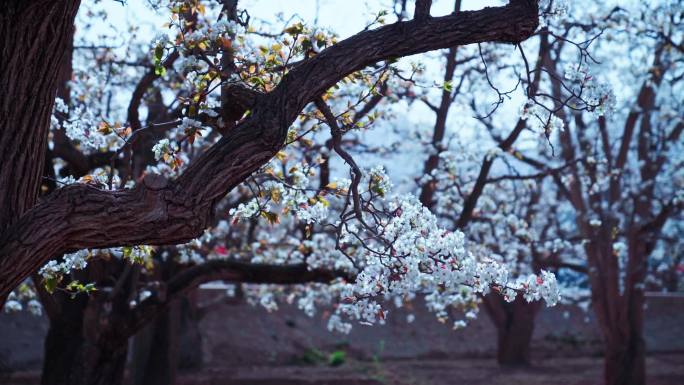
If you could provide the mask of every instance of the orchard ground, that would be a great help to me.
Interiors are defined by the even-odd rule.
[[[392,360],[376,363],[352,361],[338,367],[299,365],[273,365],[238,367],[206,368],[198,372],[181,372],[178,385],[288,385],[305,384],[328,385],[380,385],[384,384],[407,385],[449,385],[453,384],[484,385],[513,385],[517,384],[536,385],[593,385],[600,384],[602,369],[602,360],[598,357],[562,357],[536,360],[534,367],[527,369],[512,369],[500,368],[493,359],[434,359]],[[684,353],[657,354],[647,358],[648,373],[647,380],[649,385],[680,385],[684,379]],[[13,373],[7,385],[39,384],[39,371]]]
[[[485,313],[465,329],[454,331],[447,325],[437,322],[419,301],[411,308],[393,309],[386,325],[369,327],[357,324],[349,335],[327,332],[324,313],[309,318],[293,306],[284,305],[273,314],[239,301],[222,298],[222,290],[202,290],[193,300],[211,308],[195,323],[185,323],[181,336],[179,385],[236,385],[343,384],[347,385],[392,384],[403,385],[480,384],[495,385],[499,384],[592,385],[601,383],[602,364],[602,345],[592,312],[585,313],[576,307],[561,306],[543,309],[537,319],[533,342],[533,366],[528,369],[499,368],[494,358],[496,350],[496,331]],[[652,294],[648,298],[646,312],[646,340],[649,351],[647,366],[649,385],[678,385],[684,383],[684,297]],[[0,360],[13,371],[0,382],[11,384],[38,384],[42,357],[41,342],[47,326],[45,320],[25,314],[4,315],[0,315]],[[415,314],[414,322],[408,322],[408,314]]]
[[[523,370],[500,368],[493,359],[429,359],[395,360],[378,363],[355,362],[336,368],[297,366],[257,366],[246,368],[230,368],[203,371],[200,375],[190,374],[181,376],[180,385],[293,385],[297,384],[336,385],[379,385],[383,384],[406,385],[450,385],[454,384],[483,385],[592,385],[599,384],[602,373],[602,360],[598,357],[562,357],[538,360],[533,368]],[[684,379],[684,353],[652,356],[646,359],[649,371],[647,380],[649,385],[680,385]]]

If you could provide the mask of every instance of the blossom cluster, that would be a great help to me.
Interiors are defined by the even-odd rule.
[[[36,316],[42,315],[42,306],[38,300],[36,293],[33,287],[27,283],[22,283],[19,287],[11,292],[8,296],[3,307],[3,311],[6,313],[13,313],[21,311],[26,308],[30,313]]]

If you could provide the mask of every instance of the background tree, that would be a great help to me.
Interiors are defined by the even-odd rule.
[[[421,142],[429,155],[418,179],[422,204],[430,208],[450,226],[464,230],[474,247],[484,247],[482,257],[491,258],[492,253],[519,273],[526,274],[562,268],[586,270],[583,266],[562,262],[555,258],[543,257],[549,254],[548,241],[540,238],[548,237],[555,225],[548,221],[535,220],[541,204],[553,206],[552,199],[541,199],[542,193],[532,178],[516,180],[506,177],[492,177],[499,172],[493,166],[499,156],[512,150],[514,144],[529,128],[524,118],[518,119],[509,131],[492,122],[492,116],[503,102],[521,88],[528,99],[552,99],[548,94],[538,93],[542,79],[541,62],[523,65],[524,55],[518,62],[495,60],[510,54],[510,47],[492,45],[490,49],[450,49],[445,56],[444,74],[439,93],[432,91],[425,79],[404,78],[406,87],[400,96],[410,101],[418,100],[435,114],[434,128],[430,134],[419,133]],[[541,308],[540,303],[520,300],[511,301],[495,291],[483,297],[486,310],[498,330],[498,360],[504,366],[527,366],[530,362],[530,344],[534,328],[534,317]],[[463,142],[463,133],[447,129],[449,112],[454,104],[459,110],[458,122],[467,128],[479,119],[489,131],[496,130],[504,135],[498,143],[476,133],[471,146]],[[536,43],[537,57],[545,55],[553,46],[548,37],[549,31],[544,27],[530,43]],[[498,79],[517,80],[509,91],[499,90],[488,77],[488,67],[497,69],[493,73],[505,74]],[[490,92],[497,94],[492,110],[482,113],[479,109],[482,103],[477,99]],[[557,18],[565,13],[564,5],[556,3],[544,9],[545,18]],[[505,72],[526,65],[527,74]],[[488,143],[491,149],[482,149],[482,143]],[[456,9],[460,8],[460,2],[456,1]],[[557,241],[552,248],[558,249]]]
[[[653,250],[671,247],[664,232],[671,233],[681,219],[681,200],[678,149],[681,145],[681,120],[676,118],[679,102],[674,93],[680,88],[681,35],[676,32],[682,17],[677,4],[669,3],[657,7],[658,18],[648,8],[604,9],[602,19],[585,22],[582,9],[572,6],[568,19],[540,34],[540,55],[536,65],[529,62],[527,78],[532,85],[536,75],[541,76],[540,91],[523,106],[517,130],[533,132],[541,141],[540,146],[532,146],[530,136],[513,144],[499,122],[487,112],[481,121],[492,135],[499,149],[495,155],[502,160],[501,176],[488,176],[489,168],[481,167],[477,178],[469,179],[462,171],[446,173],[441,183],[446,187],[454,179],[461,181],[450,207],[467,213],[475,207],[471,198],[480,195],[487,184],[504,181],[536,181],[543,186],[542,194],[556,203],[538,210],[552,218],[550,229],[537,228],[538,239],[526,242],[543,252],[531,262],[588,272],[592,290],[592,302],[605,338],[606,358],[605,380],[607,384],[645,383],[643,328],[644,287],[658,278],[648,278]],[[620,102],[616,102],[607,85],[619,73],[621,77]],[[630,51],[630,61],[616,63],[617,52]],[[498,238],[494,245],[510,247],[511,243]],[[492,164],[495,156],[488,155],[482,165]],[[476,236],[476,228],[469,227],[467,233]],[[495,93],[501,101],[503,86]],[[488,85],[501,84],[493,78]],[[613,106],[615,113],[604,116]],[[500,232],[505,226],[492,228]]]

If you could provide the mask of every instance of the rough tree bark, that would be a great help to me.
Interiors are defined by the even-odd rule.
[[[60,66],[54,63],[61,63],[73,33],[75,16],[79,5],[79,0],[53,2],[49,0],[31,1],[11,0],[0,6],[0,91],[0,168],[0,234],[17,221],[21,215],[35,205],[40,188],[48,137],[48,133]],[[1,306],[10,290],[2,290],[0,295]],[[28,272],[14,281],[13,287],[32,272]],[[3,282],[6,277],[0,278]]]
[[[73,32],[75,15],[79,5],[77,0],[56,2],[48,0],[36,1],[13,0],[3,4],[0,9],[0,95],[0,233],[16,222],[21,215],[36,204],[42,175],[50,121],[60,67],[57,63],[61,63]]]
[[[506,6],[466,12],[440,17],[397,23],[355,35],[329,48],[292,69],[274,90],[260,98],[251,115],[192,163],[177,180],[168,181],[158,176],[151,176],[135,189],[122,191],[104,191],[88,185],[76,184],[59,189],[11,224],[0,236],[0,295],[6,295],[19,283],[53,256],[69,250],[143,244],[168,244],[184,242],[196,237],[210,222],[214,205],[228,192],[275,155],[282,146],[289,126],[304,107],[346,75],[379,61],[453,46],[483,42],[518,42],[530,36],[538,26],[538,8],[536,0],[514,0]],[[2,135],[3,147],[17,146],[17,141],[11,138],[29,138],[36,140],[36,131],[46,133],[50,108],[54,91],[46,88],[38,97],[45,103],[35,107],[45,112],[45,121],[34,121],[28,118],[37,115],[32,111],[26,111],[16,120],[29,119],[33,124],[20,124],[12,118],[6,124],[19,135]],[[15,66],[33,67],[18,62],[17,53],[3,50],[3,59]],[[6,105],[19,96],[12,87],[0,97],[0,104]],[[23,55],[31,63],[41,55]],[[17,169],[16,159],[9,159],[9,168]],[[40,177],[42,162],[38,162],[36,178]],[[11,14],[4,20],[13,21],[15,14]],[[41,147],[33,150],[44,150],[44,139]],[[24,151],[40,157],[35,151]],[[55,73],[50,84],[54,86]]]

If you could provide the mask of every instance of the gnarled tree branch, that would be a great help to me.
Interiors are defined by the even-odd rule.
[[[341,271],[311,269],[305,264],[283,265],[255,264],[233,260],[212,260],[200,265],[193,266],[179,273],[166,283],[163,297],[156,295],[143,302],[133,310],[132,315],[127,323],[120,325],[122,330],[117,331],[130,337],[175,299],[179,298],[187,292],[203,283],[218,280],[229,281],[233,283],[281,284],[285,285],[311,283],[313,282],[328,283],[338,278],[353,282],[354,278],[351,274]]]

